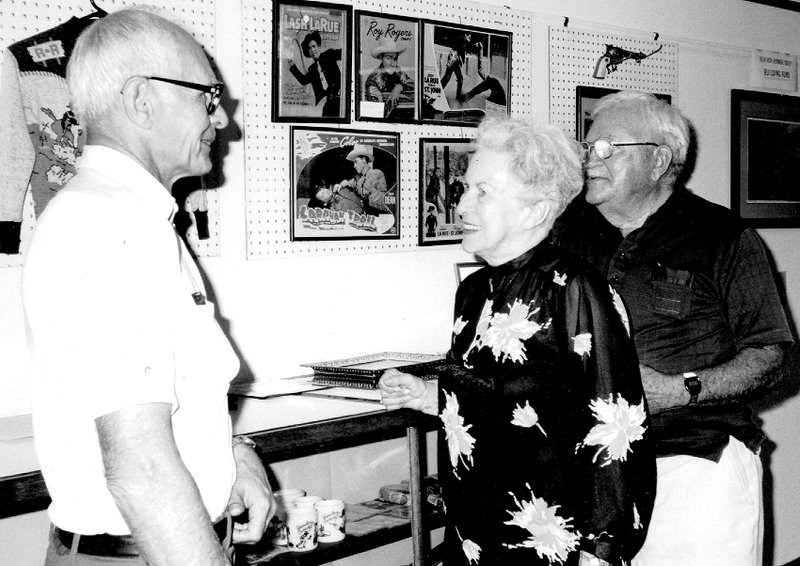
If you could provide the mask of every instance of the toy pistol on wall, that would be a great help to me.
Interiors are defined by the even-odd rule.
[[[607,73],[614,72],[619,64],[627,60],[633,60],[639,63],[644,59],[658,52],[662,49],[663,45],[660,46],[655,50],[647,54],[623,49],[610,44],[606,44],[606,51],[598,60],[594,70],[593,77],[597,79],[604,79]]]

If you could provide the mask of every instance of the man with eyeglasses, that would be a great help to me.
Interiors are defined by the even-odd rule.
[[[764,436],[746,403],[777,384],[784,352],[792,339],[765,249],[754,230],[745,227],[731,212],[692,193],[682,183],[690,145],[690,124],[678,109],[647,93],[624,91],[603,97],[594,108],[592,125],[582,146],[585,160],[585,191],[559,220],[553,236],[555,242],[592,262],[620,294],[628,311],[652,421],[657,452],[658,481],[655,505],[645,545],[633,561],[633,566],[760,566],[763,529],[759,447]]]
[[[149,11],[125,8],[90,25],[77,41],[66,72],[73,108],[86,128],[87,142],[75,175],[37,220],[23,271],[23,300],[31,365],[31,396],[37,454],[52,503],[48,511],[52,524],[45,565],[147,564],[153,566],[180,564],[231,565],[234,544],[259,541],[276,506],[262,463],[250,438],[232,436],[227,404],[228,385],[239,369],[239,361],[216,321],[196,264],[171,223],[178,206],[169,191],[177,179],[206,174],[212,169],[211,145],[229,118],[219,105],[222,89],[201,46],[181,27]]]

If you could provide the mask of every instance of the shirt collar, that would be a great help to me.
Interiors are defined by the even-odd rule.
[[[543,255],[546,251],[551,249],[550,245],[547,241],[543,241],[519,255],[517,257],[497,266],[488,266],[487,272],[491,274],[497,274],[503,276],[519,270],[534,258],[541,259]]]
[[[94,145],[86,145],[81,156],[76,163],[76,169],[92,169],[124,186],[138,198],[146,209],[161,217],[166,218],[171,221],[178,209],[176,201],[169,191],[149,172],[142,165],[123,153],[106,146]]]

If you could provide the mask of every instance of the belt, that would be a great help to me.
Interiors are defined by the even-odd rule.
[[[108,534],[90,535],[78,535],[54,526],[55,537],[68,549],[72,549],[76,537],[78,537],[78,543],[77,553],[87,555],[102,557],[136,557],[140,554],[132,535],[112,535]],[[216,534],[221,543],[228,536],[228,518],[224,517],[213,525]]]

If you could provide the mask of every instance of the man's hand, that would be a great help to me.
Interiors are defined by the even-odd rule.
[[[245,543],[250,544],[258,542],[262,537],[269,523],[277,508],[277,504],[268,481],[265,469],[260,459],[253,449],[245,445],[238,445],[233,448],[237,471],[237,475],[228,505],[228,511],[234,518],[243,514],[246,510],[248,514],[246,523],[234,522],[233,540],[235,544]]]
[[[379,382],[379,387],[381,394],[381,402],[390,410],[408,408],[435,415],[438,411],[438,400],[435,382],[428,382],[410,374],[403,373],[395,369],[389,369],[384,372]]]

